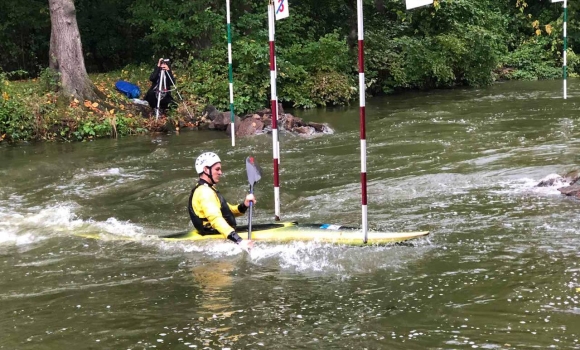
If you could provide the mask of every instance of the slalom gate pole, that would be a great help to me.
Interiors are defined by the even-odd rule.
[[[277,116],[278,118],[277,107],[276,76],[275,41],[275,11],[274,2],[270,0],[268,7],[269,40],[270,62],[271,94],[272,131],[273,153],[273,169],[274,187],[275,209],[275,220],[280,222],[280,200],[279,177],[279,152],[278,139]]]
[[[563,63],[563,98],[567,100],[567,19],[568,15],[567,6],[567,0],[564,0],[563,7]]]
[[[230,0],[226,0],[226,6],[227,28],[228,52],[228,60],[229,82],[229,92],[230,104],[231,126],[231,135],[232,147],[236,146],[235,145],[235,122],[233,88],[233,78],[232,55],[231,49],[232,43],[230,17]]]
[[[357,0],[357,11],[358,33],[358,52],[359,74],[359,94],[360,106],[359,110],[360,120],[360,140],[361,162],[361,192],[362,196],[361,200],[362,208],[362,229],[364,236],[364,243],[367,243],[368,237],[367,210],[367,198],[366,145],[366,128],[365,93],[366,89],[365,85],[364,66],[364,41],[363,18],[363,4],[362,0]]]

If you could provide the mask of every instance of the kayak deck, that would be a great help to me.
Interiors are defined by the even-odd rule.
[[[260,224],[252,225],[252,230],[251,239],[255,241],[278,242],[301,241],[314,241],[339,244],[354,245],[365,245],[363,241],[363,234],[361,230],[351,227],[346,227],[337,225],[319,224],[299,224],[295,222],[282,222],[284,223]],[[368,240],[366,245],[386,244],[390,243],[403,242],[412,239],[427,236],[430,231],[400,232],[384,232],[368,231],[367,236]],[[225,238],[219,233],[202,235],[195,229],[186,233],[159,236],[159,238],[166,240],[183,240],[198,241],[215,239],[222,240]],[[241,238],[248,239],[248,226],[240,226],[235,230]]]

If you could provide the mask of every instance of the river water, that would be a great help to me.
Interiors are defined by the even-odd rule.
[[[356,248],[318,243],[257,243],[250,257],[228,242],[193,243],[161,241],[148,236],[187,230],[190,226],[185,204],[195,180],[193,161],[200,152],[211,150],[221,155],[225,174],[219,188],[234,203],[248,190],[244,161],[247,155],[254,155],[265,171],[255,190],[258,201],[253,222],[271,222],[274,216],[271,139],[268,134],[239,140],[233,149],[227,134],[204,132],[132,137],[86,143],[0,146],[0,349],[349,349],[580,348],[580,309],[578,201],[558,194],[558,185],[542,188],[534,187],[542,178],[576,169],[580,152],[578,81],[571,80],[570,99],[562,101],[560,81],[501,83],[485,89],[433,91],[369,99],[367,110],[369,228],[390,231],[431,230],[430,236],[407,245]],[[358,106],[348,108],[294,112],[305,120],[329,123],[335,133],[314,137],[281,136],[281,220],[360,226],[360,163]],[[100,236],[97,240],[78,236],[83,234]]]

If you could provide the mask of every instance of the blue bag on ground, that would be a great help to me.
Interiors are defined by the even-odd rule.
[[[126,81],[120,80],[115,83],[115,88],[120,92],[124,94],[129,98],[138,98],[141,94],[140,88],[136,85]]]

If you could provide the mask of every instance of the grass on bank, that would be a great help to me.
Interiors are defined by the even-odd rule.
[[[167,130],[182,127],[194,127],[201,112],[201,103],[193,96],[182,95],[194,117],[190,118],[181,101],[175,97],[180,106],[175,110],[169,111],[168,115],[156,120],[150,107],[136,104],[115,89],[115,81],[126,80],[139,86],[143,97],[150,85],[149,78],[151,67],[130,67],[122,70],[99,74],[91,74],[90,79],[104,98],[99,101],[93,101],[62,98],[58,93],[58,78],[48,69],[44,70],[39,78],[21,81],[10,81],[7,73],[0,73],[0,142],[35,141],[85,141],[105,137],[113,137]]]

